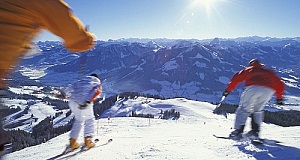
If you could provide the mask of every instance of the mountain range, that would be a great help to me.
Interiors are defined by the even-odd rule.
[[[299,82],[300,38],[281,38],[259,37],[254,36],[234,39],[222,39],[218,38],[207,40],[179,40],[157,39],[125,39],[105,41],[97,41],[93,49],[83,53],[69,53],[60,42],[53,41],[39,42],[36,43],[40,53],[23,58],[17,72],[29,77],[45,85],[57,86],[62,87],[79,79],[81,76],[93,73],[97,73],[101,78],[104,88],[104,92],[107,96],[129,91],[156,94],[167,98],[176,97],[182,97],[190,99],[213,102],[217,102],[233,74],[247,66],[249,61],[254,58],[259,59],[266,67],[271,68],[282,78],[286,85],[286,95],[299,96]],[[239,96],[243,89],[243,85],[239,85],[226,100],[230,103],[238,103]]]

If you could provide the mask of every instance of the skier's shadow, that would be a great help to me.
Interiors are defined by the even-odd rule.
[[[300,159],[300,149],[295,147],[282,145],[283,144],[278,144],[274,145],[252,145],[257,148],[249,150],[249,145],[237,145],[237,146],[239,149],[240,150],[246,154],[251,155],[256,159],[259,160],[264,160],[273,159],[271,160],[277,159],[281,160],[294,159]]]

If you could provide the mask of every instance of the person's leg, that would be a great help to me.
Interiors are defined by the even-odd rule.
[[[234,127],[235,129],[239,129],[241,125],[242,126],[245,126],[246,121],[251,112],[254,103],[257,98],[257,96],[252,88],[252,86],[250,86],[246,88],[242,94],[241,97],[239,106],[236,112],[236,117]]]
[[[93,143],[92,138],[94,136],[94,132],[95,128],[94,126],[95,118],[93,110],[93,104],[90,104],[89,106],[82,110],[82,114],[83,114],[85,118],[84,127],[84,131],[85,145],[89,148],[94,147],[95,144]]]
[[[273,90],[265,87],[258,86],[257,85],[255,89],[258,95],[259,95],[257,99],[254,104],[253,110],[252,119],[251,123],[253,132],[256,132],[258,137],[258,134],[260,130],[260,126],[263,121],[264,117],[264,112],[263,110],[267,102],[271,99],[274,92]]]
[[[82,127],[83,119],[81,112],[82,111],[78,108],[78,104],[75,102],[71,100],[69,102],[69,106],[71,110],[74,115],[74,122],[72,126],[72,128],[70,134],[70,147],[73,149],[75,149],[79,147],[79,145],[77,141],[80,131]]]

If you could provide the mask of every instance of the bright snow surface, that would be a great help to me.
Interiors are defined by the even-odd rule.
[[[179,159],[198,160],[206,159],[213,160],[220,159],[237,160],[246,159],[300,159],[300,127],[282,127],[271,124],[262,123],[261,131],[261,137],[264,138],[277,140],[283,142],[279,145],[274,146],[266,145],[255,146],[248,141],[237,141],[215,138],[213,134],[225,136],[229,134],[232,130],[235,114],[230,114],[227,119],[222,116],[213,114],[212,111],[216,106],[209,103],[183,99],[183,98],[163,100],[157,100],[149,99],[147,106],[142,107],[135,104],[141,101],[138,97],[135,101],[127,101],[121,105],[112,107],[112,109],[107,111],[104,115],[111,115],[110,119],[102,117],[99,121],[95,121],[96,130],[94,136],[100,139],[99,145],[104,143],[111,138],[114,140],[109,144],[104,146],[99,146],[81,154],[76,155],[70,154],[59,159],[76,159],[80,160],[101,159],[107,160],[140,159],[160,160],[165,159],[175,160]],[[31,147],[6,155],[4,159],[40,160],[50,158],[62,152],[68,143],[68,132],[50,140],[43,144]],[[125,117],[118,117],[126,111],[124,105],[128,106],[136,105],[140,112],[147,110],[152,112],[159,113],[160,109],[174,109],[180,112],[181,116],[179,120],[169,120]],[[79,142],[83,142],[83,135],[80,135]],[[245,132],[249,131],[249,120]]]

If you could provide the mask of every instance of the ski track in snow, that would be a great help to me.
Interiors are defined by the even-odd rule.
[[[151,106],[156,105],[174,105],[175,110],[181,112],[181,118],[178,120],[168,120],[141,118],[125,117],[105,118],[95,121],[95,126],[99,126],[95,137],[100,139],[100,144],[111,138],[114,141],[107,145],[98,147],[73,157],[69,157],[66,159],[91,160],[96,160],[100,159],[111,160],[127,160],[142,159],[159,160],[164,159],[175,160],[183,159],[190,160],[211,159],[215,160],[250,159],[256,159],[260,160],[271,159],[300,159],[300,127],[282,127],[270,124],[262,124],[261,138],[275,139],[284,143],[276,146],[269,146],[265,145],[255,146],[248,141],[237,141],[215,138],[213,134],[224,136],[229,134],[235,118],[235,114],[230,114],[227,119],[223,116],[211,114],[215,106],[205,102],[200,102],[183,99],[173,99],[150,102]],[[4,159],[11,160],[30,160],[35,159],[37,160],[50,158],[62,152],[68,142],[68,132],[42,144],[11,153],[5,156]],[[244,131],[249,131],[249,120]],[[79,142],[83,142],[83,135],[80,135]]]

